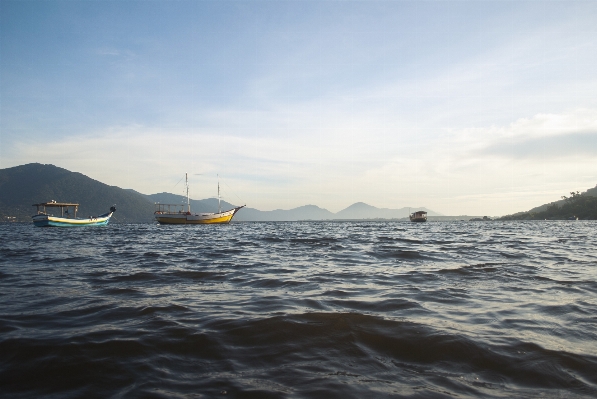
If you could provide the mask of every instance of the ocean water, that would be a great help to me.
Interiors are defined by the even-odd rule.
[[[597,222],[460,222],[415,224],[400,222],[235,223],[222,226],[109,225],[105,227],[70,229],[36,228],[28,224],[0,224],[0,396],[14,398],[392,398],[597,397]]]

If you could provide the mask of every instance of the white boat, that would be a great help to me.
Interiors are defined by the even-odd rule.
[[[37,214],[32,217],[34,225],[40,227],[72,227],[95,226],[100,226],[107,225],[112,215],[116,210],[115,206],[111,207],[109,212],[98,216],[90,216],[87,218],[77,218],[77,213],[79,205],[78,203],[59,203],[54,201],[44,203],[34,204],[37,208]],[[47,208],[59,208],[61,215],[59,216],[55,216],[47,212]]]
[[[233,217],[241,208],[245,207],[245,205],[241,206],[222,212],[221,209],[220,187],[218,182],[218,213],[191,213],[189,194],[188,175],[185,174],[187,205],[186,203],[186,211],[183,204],[166,204],[156,203],[154,215],[156,220],[161,224],[222,224],[229,223]]]

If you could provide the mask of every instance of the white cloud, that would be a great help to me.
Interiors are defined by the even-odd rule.
[[[113,48],[109,48],[103,47],[105,48],[100,48],[96,50],[96,53],[101,56],[118,56],[120,55],[120,51],[117,49]]]

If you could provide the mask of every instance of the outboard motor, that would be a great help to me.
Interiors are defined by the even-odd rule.
[[[116,208],[114,204],[111,208],[110,206],[110,212],[112,212],[112,213],[116,211]]]

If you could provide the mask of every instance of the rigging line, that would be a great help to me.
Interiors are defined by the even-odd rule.
[[[183,176],[175,185],[174,187],[176,187],[184,178]]]
[[[182,177],[173,187],[173,189],[182,181],[185,177]],[[184,198],[181,198],[181,202],[184,202],[185,197],[184,193],[184,189],[183,191],[183,193],[182,197]]]
[[[235,194],[235,197],[239,200],[241,204],[243,203],[242,199],[236,195],[236,194],[225,181],[224,183],[232,192],[234,196]]]

